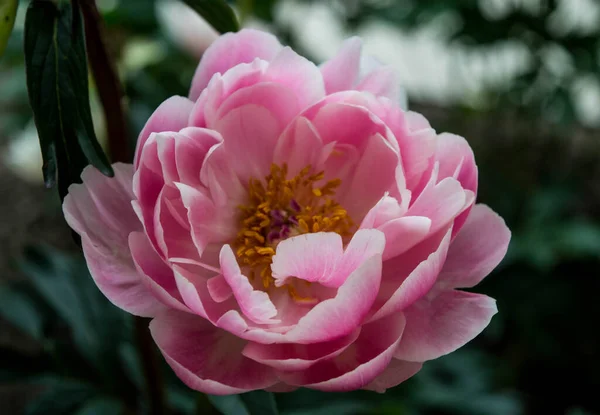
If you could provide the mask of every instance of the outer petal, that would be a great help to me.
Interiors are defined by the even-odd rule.
[[[197,69],[193,79],[190,94],[190,99],[196,101],[202,91],[207,85],[212,76],[216,73],[224,73],[229,69],[241,63],[249,63],[258,58],[269,61],[275,57],[282,47],[278,40],[272,35],[261,31],[249,29],[244,29],[236,33],[227,33],[218,38],[206,51]]]
[[[155,132],[178,131],[187,126],[189,116],[193,107],[193,102],[184,97],[174,96],[165,101],[158,107],[147,121],[138,138],[134,161],[134,165],[137,170],[143,147],[151,133]]]
[[[362,42],[357,36],[346,40],[339,51],[336,56],[321,65],[321,71],[325,84],[327,94],[331,94],[336,92],[353,89],[354,84],[358,78],[360,69]]]
[[[409,362],[396,359],[392,359],[392,360],[384,371],[380,374],[371,382],[362,389],[375,391],[379,393],[384,393],[389,388],[396,386],[405,381],[421,370],[423,364],[419,362]]]
[[[257,343],[249,342],[243,351],[244,355],[258,362],[283,371],[293,371],[304,370],[320,361],[331,359],[340,354],[353,343],[358,337],[360,330],[356,331],[346,336],[326,342],[301,345],[290,343],[276,343],[268,345]]]
[[[403,338],[395,354],[396,358],[404,360],[420,362],[434,359],[454,351],[476,337],[489,323],[492,317],[497,311],[495,300],[483,295],[451,290],[442,293],[433,299],[425,298],[417,302],[405,311],[407,323]]]
[[[440,275],[438,285],[449,288],[466,288],[475,286],[496,267],[505,255],[508,248],[511,234],[502,218],[485,205],[478,204],[474,206],[467,219],[465,224],[452,243],[448,252],[448,256]]]
[[[286,383],[326,391],[349,391],[364,387],[374,380],[387,367],[400,340],[405,326],[405,318],[400,312],[386,318],[363,326],[359,337],[354,344],[347,348],[343,353],[332,359],[320,362],[301,372],[283,373],[279,377]]]
[[[71,186],[63,204],[63,211],[68,224],[82,237],[82,244],[89,270],[97,286],[112,303],[132,314],[143,316],[152,316],[164,307],[151,293],[144,284],[134,265],[128,246],[128,235],[134,231],[140,231],[142,227],[131,206],[131,201],[134,197],[132,191],[132,166],[118,163],[113,166],[115,173],[115,178],[108,178],[89,165],[82,173],[83,185],[76,184]]]
[[[243,356],[242,352],[245,342],[223,330],[217,328],[203,318],[184,313],[169,311],[156,317],[150,324],[150,329],[153,337],[163,355],[180,379],[191,388],[206,393],[221,395],[226,394],[235,394],[270,387],[278,382],[273,370],[269,368]]]
[[[391,66],[379,66],[365,76],[357,86],[356,89],[360,91],[366,91],[371,93],[378,97],[381,96],[388,98],[399,105],[400,99],[400,83],[396,72]]]

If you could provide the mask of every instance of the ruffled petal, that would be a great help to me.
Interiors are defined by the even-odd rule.
[[[438,284],[445,288],[467,288],[475,286],[497,266],[506,254],[511,236],[510,231],[501,217],[485,205],[479,204],[474,206],[467,219],[465,224],[452,243],[449,249],[447,258],[439,278]]]
[[[202,91],[208,84],[213,75],[217,73],[223,74],[228,70],[242,63],[249,63],[258,58],[268,61],[272,60],[282,48],[278,40],[272,35],[261,31],[249,29],[244,29],[236,33],[227,33],[221,36],[206,50],[193,78],[189,96],[191,100],[196,101]]]
[[[442,293],[434,298],[423,298],[412,306],[404,311],[407,321],[405,332],[401,342],[396,351],[395,357],[402,360],[421,362],[437,358],[447,354],[461,347],[478,335],[489,323],[492,317],[497,311],[495,300],[484,295],[470,293],[453,290]]]
[[[153,316],[165,306],[158,301],[143,282],[133,262],[128,245],[129,233],[142,230],[142,226],[131,206],[131,202],[134,198],[132,191],[132,165],[118,163],[113,166],[115,178],[108,178],[91,166],[86,167],[82,174],[83,184],[72,184],[62,206],[67,224],[81,236],[83,249],[90,273],[97,286],[112,303],[130,313],[141,316]]]
[[[138,138],[134,161],[134,165],[136,169],[138,168],[143,147],[151,133],[172,131],[177,132],[188,125],[188,119],[193,107],[194,103],[186,98],[178,96],[174,96],[169,98],[158,107],[147,121]]]
[[[353,89],[356,81],[358,79],[361,61],[362,40],[357,37],[353,37],[346,40],[336,55],[332,58],[322,64],[320,68],[325,84],[327,94]]]
[[[262,389],[275,385],[278,381],[273,369],[258,363],[241,354],[246,342],[223,330],[217,328],[205,319],[190,314],[170,311],[156,317],[150,324],[150,331],[161,352],[169,364],[181,380],[192,389],[206,393],[218,395],[242,393],[258,389]]]
[[[357,340],[342,353],[332,359],[319,362],[303,371],[287,373],[280,373],[280,378],[286,383],[329,392],[339,392],[355,390],[367,386],[383,372],[390,362],[397,346],[401,339],[405,325],[405,319],[402,313],[397,313],[384,319],[364,325]]]
[[[405,381],[420,371],[423,365],[421,362],[410,362],[396,359],[392,359],[391,361],[384,371],[380,374],[370,383],[361,389],[370,390],[380,393],[384,393],[388,389],[396,386]]]

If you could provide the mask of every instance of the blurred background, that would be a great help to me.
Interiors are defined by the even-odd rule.
[[[395,67],[406,91],[408,108],[423,113],[438,132],[449,131],[465,136],[474,149],[480,172],[479,202],[485,202],[505,218],[514,235],[505,261],[476,289],[498,300],[499,312],[484,333],[458,352],[426,364],[417,376],[383,395],[361,392],[334,395],[305,391],[276,396],[282,414],[445,414],[490,415],[547,414],[584,415],[600,414],[600,300],[600,2],[592,0],[239,0],[232,3],[243,26],[268,30],[318,64],[334,54],[344,39],[355,34],[363,38],[366,52]],[[23,51],[23,23],[27,1],[21,1],[15,29],[0,64],[0,348],[0,414],[91,414],[146,413],[148,395],[130,318],[110,305],[93,285],[61,212],[57,194],[43,187],[39,146],[27,98]],[[96,0],[106,22],[106,38],[124,86],[132,148],[145,120],[163,100],[174,94],[185,95],[198,60],[216,34],[202,19],[175,0]],[[172,414],[213,413],[236,402],[195,394],[183,386],[164,367],[167,406]],[[92,86],[92,110],[98,136],[105,139],[103,115]]]

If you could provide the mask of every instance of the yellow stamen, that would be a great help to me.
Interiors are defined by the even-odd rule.
[[[274,285],[270,267],[275,251],[276,244],[286,237],[313,232],[335,232],[345,237],[350,236],[354,225],[346,210],[332,198],[341,183],[341,179],[334,179],[323,183],[325,176],[324,171],[311,174],[312,166],[306,166],[291,179],[287,179],[288,169],[287,165],[280,166],[273,164],[269,174],[262,180],[251,178],[248,184],[248,202],[240,207],[240,230],[233,244],[236,249],[237,256],[243,265],[249,267],[248,274],[252,280],[256,277],[256,272],[260,273],[262,283],[265,290]],[[291,298],[301,301],[311,300],[299,296],[292,285],[287,285]]]

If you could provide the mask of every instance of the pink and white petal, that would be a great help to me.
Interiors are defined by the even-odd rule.
[[[430,218],[432,222],[430,233],[435,233],[449,224],[463,211],[467,198],[466,194],[458,181],[448,176],[435,185],[427,186],[407,211],[407,215],[414,216],[422,216]]]
[[[285,127],[268,109],[257,105],[250,104],[232,110],[223,118],[218,121],[215,128],[224,138],[223,144],[227,160],[242,183],[247,183],[252,178],[263,178],[269,173],[273,158],[275,143]]]
[[[374,391],[379,393],[383,393],[388,389],[396,386],[412,377],[421,370],[423,364],[419,362],[411,362],[400,360],[393,358],[384,371],[371,382],[361,389]]]
[[[250,104],[266,108],[281,126],[287,126],[295,116],[299,114],[301,109],[298,104],[298,100],[293,91],[289,88],[283,85],[273,82],[263,82],[236,91],[226,99],[218,109],[213,125],[217,125],[218,121],[226,116],[233,110]]]
[[[295,236],[282,241],[278,245],[272,260],[271,268],[275,281],[275,285],[279,287],[287,283],[289,278],[293,277],[310,282],[318,282],[323,285],[332,286],[337,285],[328,285],[329,281],[343,255],[343,241],[339,234],[332,232],[319,232]]]
[[[407,323],[404,335],[395,353],[395,357],[402,360],[421,362],[437,358],[447,354],[463,346],[477,336],[486,327],[497,310],[495,300],[483,295],[453,290],[443,292],[434,298],[423,298],[404,311]]]
[[[438,249],[433,252],[410,273],[388,299],[374,314],[369,321],[374,321],[396,312],[404,310],[416,301],[426,295],[434,285],[443,266],[446,258],[451,237],[451,228],[446,233],[438,247]]]
[[[247,194],[245,187],[246,183],[242,184],[234,169],[232,163],[238,162],[229,155],[223,142],[211,147],[202,166],[200,173],[200,178],[202,185],[210,191],[210,197],[214,204],[220,208],[227,207],[235,207],[243,203]]]
[[[365,140],[365,144],[353,174],[350,185],[344,193],[338,192],[337,197],[340,203],[348,212],[351,218],[363,218],[368,212],[385,194],[390,188],[394,187],[396,169],[399,163],[399,156],[381,134],[377,133]]]
[[[246,342],[227,332],[214,326],[203,318],[180,312],[170,311],[156,317],[150,324],[150,330],[153,338],[166,360],[181,380],[192,389],[207,393],[219,395],[241,393],[259,389],[263,389],[274,385],[279,382],[272,368],[257,363],[241,354]]]
[[[384,233],[386,242],[385,249],[383,256],[384,261],[404,253],[419,243],[430,233],[431,225],[431,219],[420,216],[405,216],[395,219],[393,219],[379,226],[377,229]]]
[[[305,316],[301,318],[296,326],[285,334],[285,341],[305,344],[328,341],[348,334],[355,330],[363,321],[377,296],[381,279],[381,255],[375,255],[368,259],[346,279],[345,283],[339,288],[335,297],[321,302],[313,307]]]
[[[277,315],[277,310],[266,292],[254,289],[248,278],[242,274],[234,254],[229,245],[224,245],[220,254],[220,262],[222,274],[225,280],[230,287],[236,300],[239,305],[241,310],[246,317],[255,323],[260,324],[275,324],[280,321],[273,318]]]
[[[351,273],[355,271],[363,263],[368,259],[376,255],[382,255],[386,247],[386,239],[384,235],[381,231],[373,229],[363,229],[356,232],[347,246],[341,259],[336,265],[334,273],[328,279],[329,286],[339,287],[344,283]]]
[[[133,210],[130,202],[133,198],[131,186],[132,165],[116,164],[112,167],[115,172],[115,178],[108,178],[91,166],[86,167],[82,174],[83,184],[72,184],[63,204],[63,210],[67,224],[82,237],[82,245],[89,271],[97,286],[112,303],[130,313],[141,316],[152,316],[165,307],[153,295],[143,283],[134,265],[128,245],[128,237],[131,232],[140,231],[142,227]]]
[[[278,40],[272,35],[261,31],[250,29],[244,29],[236,33],[227,33],[219,37],[206,51],[194,75],[189,96],[191,100],[196,101],[214,74],[219,73],[223,74],[237,65],[243,63],[249,63],[258,58],[268,61],[272,60],[282,48]]]
[[[193,107],[193,102],[184,97],[174,96],[165,101],[158,107],[147,121],[138,138],[134,161],[134,165],[136,169],[138,168],[143,147],[151,133],[171,131],[177,132],[188,125],[188,119]]]
[[[511,237],[511,233],[503,219],[486,205],[478,204],[472,208],[465,224],[451,244],[446,261],[440,275],[438,286],[446,288],[467,288],[475,286],[497,266],[506,254]]]
[[[142,280],[155,297],[167,306],[179,310],[189,312],[189,308],[185,305],[176,285],[173,271],[162,259],[155,251],[147,237],[143,232],[132,232],[129,237],[129,246],[136,268],[141,276]]]
[[[233,295],[233,291],[223,276],[224,275],[218,275],[211,278],[207,282],[207,289],[213,300],[219,303],[224,301],[228,299]]]
[[[349,391],[365,387],[384,371],[393,357],[394,352],[401,339],[405,325],[405,318],[402,313],[397,313],[384,319],[364,325],[357,340],[342,353],[332,359],[319,362],[303,371],[279,374],[280,379],[286,383],[329,392],[338,392]]]
[[[302,345],[291,343],[282,343],[264,344],[248,342],[243,351],[244,356],[248,357],[258,362],[283,371],[293,371],[304,370],[321,361],[330,359],[340,354],[353,343],[359,337],[360,329],[357,329],[349,335],[336,339],[327,342]]]
[[[189,127],[181,130],[175,142],[175,160],[180,182],[192,186],[196,187],[200,185],[200,172],[205,159],[211,147],[222,142],[222,137],[215,131],[202,128],[193,127]]]
[[[279,83],[284,85],[293,91],[298,103],[300,109],[304,109],[317,102],[325,96],[325,88],[322,76],[318,68],[312,62],[296,53],[289,47],[283,47],[277,54],[269,64],[265,74],[264,81]]]
[[[293,177],[299,173],[299,171],[309,165],[313,166],[313,169],[320,171],[319,161],[323,147],[322,141],[318,133],[310,121],[304,117],[296,117],[286,129],[276,143],[274,153],[273,163],[281,166],[286,163],[288,170],[289,177]]]
[[[435,156],[435,160],[439,162],[439,180],[443,179],[447,177],[452,177],[459,181],[462,187],[475,193],[477,192],[478,174],[477,166],[476,166],[473,152],[467,141],[462,137],[453,134],[443,133],[438,136]]]
[[[170,185],[174,182],[179,182],[179,177],[176,164],[175,153],[175,144],[177,133],[169,132],[165,133],[156,133],[157,149],[157,153],[162,169],[162,175],[166,184]]]
[[[179,191],[175,187],[164,186],[160,194],[154,212],[154,234],[162,257],[168,260],[172,258],[188,258],[194,260],[199,260],[201,253],[194,243],[190,233],[190,224],[186,216],[186,211],[181,200]],[[173,216],[173,203],[181,202],[182,212],[177,212]],[[174,199],[174,202],[169,202]]]
[[[332,58],[322,64],[320,68],[325,85],[327,95],[337,92],[353,89],[359,75],[361,60],[362,40],[357,37],[353,37],[346,40],[336,55]]]
[[[363,219],[360,226],[361,229],[368,228],[378,228],[385,223],[402,217],[405,213],[398,202],[398,200],[386,194],[385,194],[367,214]]]
[[[400,98],[400,83],[396,71],[390,66],[380,66],[369,73],[363,78],[355,88],[359,91],[366,91],[371,93],[378,97],[382,96],[390,99],[398,105]]]

